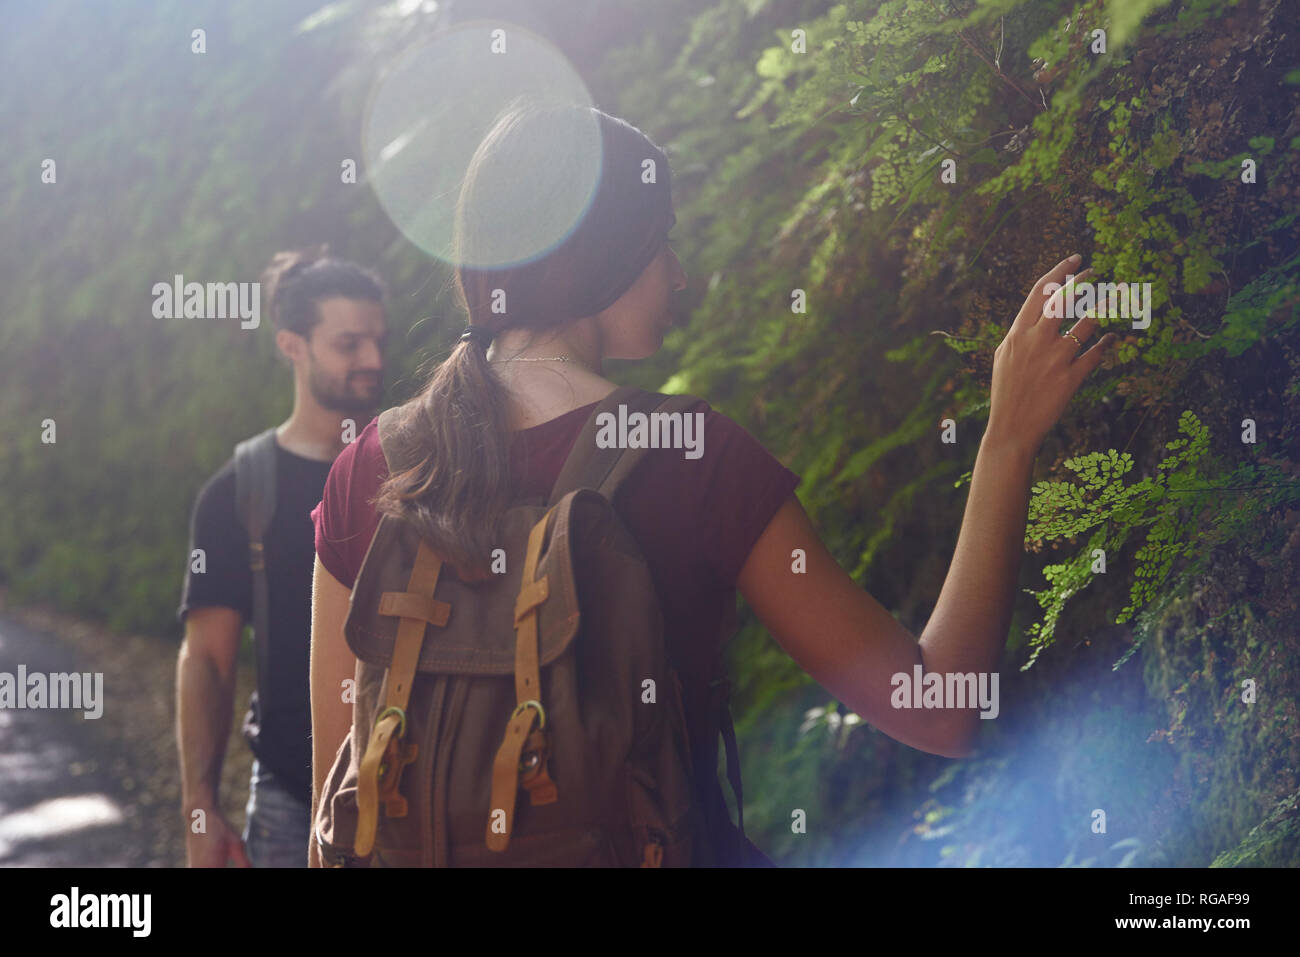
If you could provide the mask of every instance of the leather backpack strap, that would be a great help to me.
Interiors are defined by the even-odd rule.
[[[526,789],[531,805],[538,806],[553,803],[558,799],[558,790],[547,769],[550,744],[541,692],[537,608],[549,598],[549,576],[535,577],[542,544],[556,510],[553,506],[533,527],[529,536],[520,590],[515,606],[516,649],[515,670],[516,705],[493,763],[490,805],[485,840],[488,849],[498,852],[507,850],[513,828],[517,795],[520,786]],[[522,761],[526,747],[529,760]]]
[[[627,406],[627,414],[657,412],[686,414],[686,410],[702,401],[691,395],[666,395],[623,385],[599,402],[588,418],[555,482],[547,505],[554,507],[565,494],[578,488],[593,488],[612,503],[617,490],[640,462],[650,448],[599,448],[595,440],[600,429],[599,417],[606,412],[617,417],[620,404]]]
[[[235,449],[236,509],[249,538],[249,565],[252,578],[252,606],[260,725],[264,726],[270,710],[270,667],[269,596],[263,538],[276,508],[276,427],[271,427],[254,437],[240,442]]]
[[[384,800],[386,814],[391,817],[406,816],[407,804],[398,789],[403,768],[416,759],[417,747],[414,742],[402,743],[407,731],[406,710],[427,625],[445,626],[450,614],[450,604],[433,598],[443,562],[421,541],[406,592],[382,592],[378,614],[400,618],[391,659],[386,677],[386,692],[383,709],[379,712],[360,764],[357,786],[358,819],[354,851],[361,858],[371,853],[377,828],[379,801]]]
[[[422,540],[418,547],[406,592],[382,592],[378,614],[400,618],[387,674],[384,706],[377,716],[358,771],[357,794],[358,819],[354,851],[361,858],[372,852],[377,829],[379,805],[383,801],[386,816],[404,817],[409,807],[398,789],[404,767],[416,759],[417,743],[404,741],[407,730],[406,713],[427,625],[445,626],[450,614],[450,604],[432,598],[442,570],[442,562]],[[382,449],[391,472],[396,464],[392,439],[398,406],[381,413],[377,426]]]

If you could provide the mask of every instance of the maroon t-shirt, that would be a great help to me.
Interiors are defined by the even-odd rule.
[[[691,713],[721,649],[721,625],[735,612],[735,582],[749,552],[777,510],[796,488],[801,478],[781,464],[736,422],[702,401],[689,411],[704,411],[703,455],[689,460],[682,449],[651,449],[617,494],[615,508],[642,549],[660,597],[670,655],[682,668]],[[343,585],[352,588],[380,518],[370,503],[388,473],[374,419],[334,461],[319,504],[312,513],[316,531],[316,551],[324,567]],[[519,497],[548,496],[568,455],[596,403],[592,403],[511,435],[511,453],[522,481]]]

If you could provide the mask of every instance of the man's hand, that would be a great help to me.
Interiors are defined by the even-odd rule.
[[[241,838],[224,816],[214,811],[206,815],[205,833],[194,833],[192,828],[187,828],[186,845],[187,867],[225,867],[232,859],[237,867],[251,867]]]

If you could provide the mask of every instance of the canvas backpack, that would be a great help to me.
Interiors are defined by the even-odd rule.
[[[723,676],[715,674],[705,734],[714,755],[707,780],[694,781],[681,680],[668,657],[659,598],[642,552],[612,506],[614,495],[647,450],[596,447],[597,416],[604,411],[683,413],[699,400],[622,387],[596,405],[547,499],[522,500],[505,511],[496,530],[505,570],[478,582],[463,581],[405,523],[382,514],[353,588],[343,633],[358,662],[351,729],[340,747],[317,804],[314,832],[324,866],[675,866],[740,862],[741,851],[758,854],[743,834],[743,800]],[[707,817],[727,814],[715,769],[718,731],[727,742],[727,771],[741,811],[737,860],[720,859]],[[379,434],[391,472],[405,466],[391,446],[396,408],[379,417]]]

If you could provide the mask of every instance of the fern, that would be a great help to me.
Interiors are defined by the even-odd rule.
[[[1034,596],[1045,613],[1042,619],[1026,629],[1032,651],[1021,671],[1031,667],[1041,652],[1053,643],[1057,624],[1067,601],[1090,584],[1137,529],[1148,528],[1144,543],[1134,553],[1136,564],[1128,603],[1116,614],[1115,623],[1127,622],[1154,597],[1178,558],[1189,556],[1200,543],[1196,513],[1201,497],[1184,498],[1175,493],[1212,491],[1201,468],[1208,451],[1209,431],[1194,413],[1186,409],[1179,418],[1178,429],[1185,436],[1166,443],[1167,456],[1157,465],[1156,474],[1129,485],[1123,477],[1133,469],[1133,456],[1112,449],[1067,459],[1062,464],[1077,475],[1078,481],[1042,481],[1033,486],[1026,532],[1027,546],[1071,538],[1092,531],[1085,547],[1065,562],[1046,566],[1042,572],[1050,587],[1037,591],[1025,590]]]

